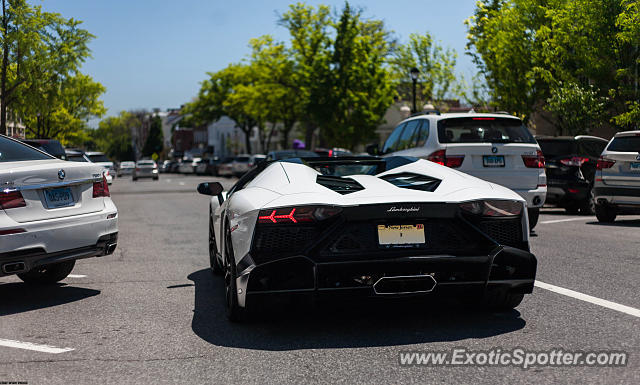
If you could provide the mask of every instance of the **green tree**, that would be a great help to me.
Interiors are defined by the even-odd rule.
[[[149,129],[149,133],[148,135],[142,151],[143,156],[150,157],[154,154],[160,154],[163,150],[164,146],[163,143],[162,120],[160,116],[154,115],[151,119]]]
[[[411,69],[415,67],[420,71],[418,87],[416,94],[421,103],[432,101],[440,101],[450,96],[460,96],[462,89],[455,72],[457,57],[455,50],[443,48],[428,32],[422,35],[414,33],[410,35],[409,42],[396,48],[394,54],[389,60],[401,99],[406,100],[412,100],[412,82],[409,76]]]
[[[353,9],[347,2],[335,27],[336,31],[332,55],[327,76],[324,80],[329,90],[320,100],[323,104],[322,115],[318,117],[321,123],[321,136],[324,141],[333,145],[351,148],[364,140],[369,140],[374,137],[376,127],[381,121],[388,106],[392,104],[395,93],[389,72],[386,65],[386,60],[391,51],[392,45],[389,32],[381,20],[363,20],[361,12]]]
[[[558,121],[558,125],[563,135],[574,135],[589,134],[592,129],[601,125],[602,119],[606,105],[606,98],[597,95],[600,93],[592,86],[584,88],[574,83],[563,84],[561,83],[552,89],[552,95],[547,101],[547,109],[555,115]]]
[[[6,133],[6,121],[8,108],[16,112],[33,111],[33,105],[39,101],[38,95],[44,93],[49,95],[52,88],[60,88],[64,80],[75,75],[84,59],[89,56],[88,42],[94,37],[80,26],[81,22],[73,19],[64,19],[59,14],[43,12],[39,6],[31,6],[24,0],[1,0],[2,14],[0,18],[0,46],[1,50],[0,73],[0,133]],[[33,116],[18,115],[23,119],[33,119]],[[63,122],[67,117],[56,117]]]
[[[135,151],[133,146],[132,131],[134,129],[142,124],[138,116],[129,112],[123,111],[117,116],[109,117],[100,121],[98,128],[92,131],[92,138],[95,144],[98,149],[105,152],[110,158],[120,160],[131,160],[135,159]]]

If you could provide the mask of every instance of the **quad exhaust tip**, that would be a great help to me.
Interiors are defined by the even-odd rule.
[[[427,293],[432,291],[435,287],[437,283],[435,279],[432,275],[414,275],[410,276],[399,276],[381,277],[373,286],[374,292],[379,295],[393,295],[408,294]]]
[[[6,263],[2,265],[2,271],[6,274],[15,274],[19,273],[26,272],[26,266],[24,262],[9,262],[11,263]]]

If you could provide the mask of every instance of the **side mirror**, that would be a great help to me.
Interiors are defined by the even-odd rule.
[[[224,200],[222,194],[224,190],[223,186],[218,182],[205,182],[199,184],[197,188],[198,193],[205,195],[217,196],[220,204],[222,204]]]
[[[377,143],[376,143],[366,146],[366,152],[370,155],[375,156],[379,155],[379,147]]]

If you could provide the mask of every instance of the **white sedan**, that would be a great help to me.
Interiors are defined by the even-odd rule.
[[[76,259],[102,256],[112,254],[117,246],[117,209],[111,199],[103,168],[91,163],[65,162],[8,137],[0,135],[0,276],[16,274],[27,283],[47,284],[57,282],[67,277],[72,270]]]

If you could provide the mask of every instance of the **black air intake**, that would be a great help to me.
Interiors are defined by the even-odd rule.
[[[316,182],[321,185],[325,187],[343,195],[363,190],[365,188],[354,180],[349,178],[340,177],[336,176],[318,175]]]

